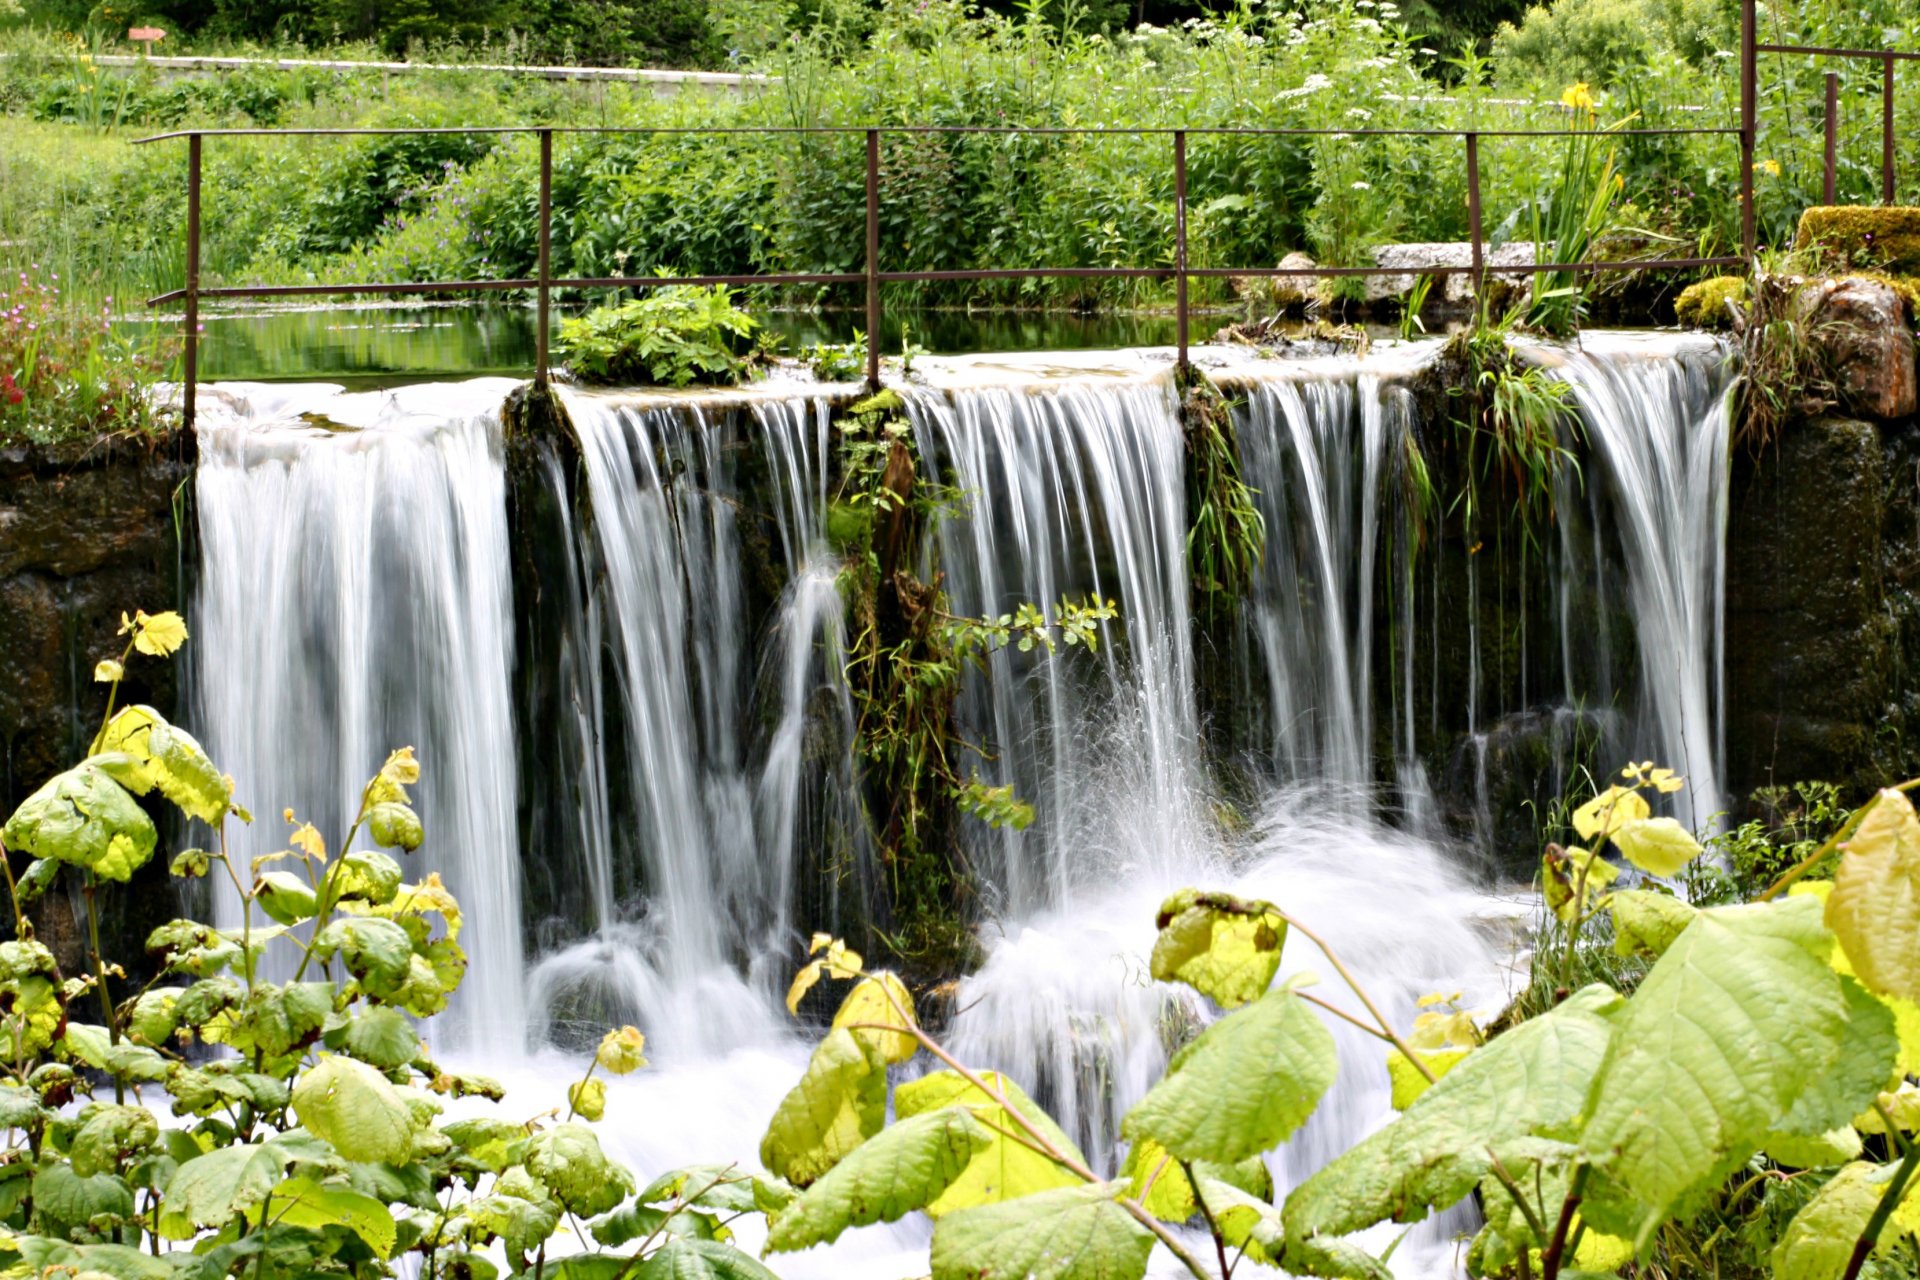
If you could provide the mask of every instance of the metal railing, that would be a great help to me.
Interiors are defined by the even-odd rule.
[[[870,386],[880,386],[881,287],[892,283],[1060,278],[1173,280],[1175,288],[1177,363],[1189,366],[1191,280],[1210,278],[1362,277],[1390,275],[1471,276],[1479,297],[1487,271],[1480,170],[1482,139],[1737,135],[1742,158],[1742,252],[1738,255],[1498,264],[1499,275],[1654,271],[1747,265],[1756,251],[1753,182],[1756,129],[1756,54],[1760,52],[1881,58],[1886,66],[1886,199],[1893,199],[1892,68],[1896,60],[1920,60],[1920,55],[1757,44],[1753,0],[1745,0],[1742,42],[1742,97],[1740,126],[1638,129],[1130,128],[982,126],[762,126],[708,127],[512,126],[400,128],[213,129],[172,132],[139,140],[143,145],[184,138],[189,149],[185,287],[148,299],[148,306],[184,302],[184,415],[189,426],[195,417],[200,303],[205,299],[472,293],[527,290],[537,299],[535,383],[548,382],[552,291],[707,285],[746,286],[864,285],[867,328],[866,376]],[[205,287],[201,286],[202,162],[206,139],[221,137],[341,137],[429,134],[537,136],[539,155],[536,273],[531,278]],[[554,277],[551,268],[553,149],[555,135],[863,135],[865,140],[865,251],[862,271],[658,276]],[[978,268],[961,270],[884,270],[880,262],[881,138],[883,134],[1113,135],[1170,139],[1174,190],[1172,263],[1164,266]],[[1394,137],[1457,138],[1463,142],[1470,252],[1466,265],[1339,267],[1195,267],[1189,262],[1187,170],[1188,138],[1215,137]],[[1834,114],[1829,112],[1829,173]]]

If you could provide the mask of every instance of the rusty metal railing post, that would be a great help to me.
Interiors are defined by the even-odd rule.
[[[1175,130],[1173,137],[1174,158],[1175,270],[1177,325],[1177,369],[1183,377],[1190,369],[1189,352],[1190,338],[1189,309],[1186,130]]]
[[[196,425],[198,364],[202,162],[202,135],[196,131],[188,137],[188,175],[184,317],[183,378],[183,422],[188,431]]]
[[[1895,57],[1890,52],[1882,57],[1882,109],[1883,143],[1882,165],[1883,205],[1892,206],[1896,199],[1895,152]]]
[[[1757,29],[1756,0],[1742,0],[1742,22],[1740,60],[1741,90],[1740,161],[1741,242],[1743,255],[1752,263],[1757,251],[1757,234],[1754,172],[1757,126]]]
[[[543,127],[539,134],[540,163],[539,168],[539,213],[537,271],[536,387],[545,388],[549,380],[551,261],[552,129]]]
[[[1825,78],[1825,133],[1823,203],[1828,206],[1837,204],[1838,103],[1838,89],[1839,77],[1837,73],[1827,72]]]
[[[1485,315],[1485,272],[1483,234],[1483,211],[1482,207],[1477,134],[1469,132],[1464,134],[1471,269],[1476,314]]]
[[[879,129],[869,128],[866,132],[866,165],[865,172],[866,228],[865,271],[867,326],[866,372],[869,389],[875,392],[881,389],[881,295],[879,273]]]

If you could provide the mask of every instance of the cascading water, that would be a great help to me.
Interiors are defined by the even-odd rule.
[[[504,382],[363,396],[244,389],[249,402],[203,419],[199,499],[204,559],[196,650],[223,665],[196,671],[198,730],[261,806],[289,803],[330,829],[389,746],[419,746],[429,852],[467,906],[474,971],[449,1016],[479,1069],[504,1076],[529,1115],[574,1071],[555,1054],[615,1022],[642,1025],[660,1066],[617,1083],[603,1134],[644,1175],[694,1160],[752,1159],[764,1121],[803,1067],[808,1047],[775,1000],[800,931],[834,925],[833,886],[865,885],[838,555],[826,536],[832,433],[821,390],[765,388],[743,397],[565,395],[580,445],[577,472],[548,452],[536,470],[558,510],[559,570],[530,587],[560,603],[538,659],[553,666],[556,759],[531,762],[559,816],[528,838],[525,910],[515,801],[513,615],[498,412]],[[1118,1119],[1155,1079],[1196,1007],[1145,975],[1158,901],[1188,883],[1276,900],[1317,928],[1402,1026],[1424,992],[1464,990],[1466,1005],[1490,1011],[1504,994],[1502,911],[1472,890],[1430,833],[1419,756],[1443,700],[1465,698],[1486,759],[1480,688],[1417,687],[1416,601],[1443,594],[1416,571],[1401,470],[1416,425],[1400,377],[1421,355],[1415,347],[1364,362],[1244,364],[1230,371],[1244,472],[1268,526],[1268,556],[1242,612],[1248,700],[1265,704],[1256,784],[1230,805],[1209,780],[1189,594],[1184,436],[1165,365],[993,377],[934,364],[935,384],[902,389],[925,473],[957,487],[965,513],[942,522],[933,551],[955,614],[995,614],[1087,595],[1117,604],[1097,654],[998,652],[964,684],[958,715],[988,783],[1010,783],[1039,813],[1028,830],[970,828],[968,856],[988,910],[985,965],[960,983],[949,1040],[962,1059],[1005,1070],[1039,1095],[1102,1170],[1119,1161]],[[1713,813],[1725,431],[1711,349],[1658,358],[1597,344],[1558,363],[1581,403],[1593,452],[1586,491],[1560,493],[1562,566],[1590,595],[1617,581],[1630,598],[1641,686],[1611,748],[1664,759],[1692,775],[1691,814]],[[1293,1184],[1389,1114],[1377,1045],[1338,1025],[1343,1071],[1319,1114],[1273,1161],[1282,1186]],[[900,1223],[782,1263],[787,1276],[890,1276],[924,1269],[925,1226]],[[1394,1255],[1405,1275],[1446,1274],[1452,1221],[1439,1221]],[[1610,697],[1605,629],[1552,723]],[[1383,823],[1371,801],[1390,772],[1399,776],[1401,831]],[[1284,969],[1331,970],[1297,934]],[[523,928],[543,954],[524,972]],[[305,409],[351,429],[316,430]]]
[[[1688,826],[1705,827],[1722,811],[1718,769],[1722,745],[1722,671],[1729,434],[1727,396],[1732,370],[1720,345],[1704,338],[1659,343],[1598,335],[1565,356],[1556,374],[1572,384],[1620,547],[1638,654],[1639,711],[1628,741],[1616,745],[1636,759],[1652,758],[1687,775],[1687,787],[1675,797],[1675,817]],[[1570,634],[1582,623],[1569,616],[1561,624]],[[1561,505],[1579,502],[1562,485]]]
[[[236,865],[286,847],[285,806],[332,837],[354,816],[364,783],[393,748],[412,744],[429,763],[415,800],[433,839],[419,857],[454,886],[486,885],[486,893],[464,895],[472,955],[465,991],[443,1020],[455,1043],[478,1044],[518,1035],[524,1023],[518,849],[514,812],[516,754],[510,698],[512,607],[498,409],[512,382],[483,380],[459,385],[346,395],[336,387],[236,387],[226,398],[204,397],[196,489],[203,571],[191,621],[195,728],[259,817],[251,827],[230,823]]]

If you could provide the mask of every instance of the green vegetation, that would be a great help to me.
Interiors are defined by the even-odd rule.
[[[226,844],[231,823],[255,821],[196,740],[148,706],[115,706],[128,663],[170,657],[188,638],[177,613],[125,617],[123,651],[98,662],[106,710],[86,759],[30,795],[3,827],[14,940],[0,944],[0,1120],[8,1130],[0,1174],[0,1264],[9,1274],[144,1277],[388,1277],[415,1258],[425,1275],[494,1276],[493,1248],[516,1274],[764,1276],[751,1257],[724,1242],[723,1221],[745,1209],[777,1213],[795,1194],[783,1181],[714,1168],[675,1171],[637,1192],[632,1173],[606,1156],[592,1127],[608,1107],[604,1078],[645,1067],[643,1036],[631,1026],[608,1033],[558,1111],[522,1121],[468,1108],[457,1121],[441,1119],[447,1100],[503,1097],[495,1081],[448,1072],[430,1058],[412,1020],[443,1010],[467,968],[459,903],[434,873],[409,883],[401,861],[426,839],[408,792],[422,774],[410,747],[393,752],[362,788],[353,822],[334,845],[287,809],[287,849],[241,864]],[[223,877],[241,908],[240,926],[223,930],[186,917],[159,927],[146,942],[161,975],[134,991],[101,948],[97,902],[157,854],[161,835],[138,796],[212,829],[215,847],[175,851],[168,866],[174,878]],[[85,911],[87,972],[66,975],[27,915],[36,898],[72,891]],[[548,1262],[548,1242],[566,1223],[581,1256]],[[264,979],[276,951],[291,981]],[[17,877],[6,853],[27,859]]]
[[[880,931],[884,943],[904,961],[933,973],[951,974],[976,946],[965,919],[975,886],[960,865],[954,823],[963,814],[997,827],[1026,828],[1035,811],[1007,785],[989,785],[978,772],[988,753],[960,735],[953,716],[963,677],[1001,647],[1053,655],[1060,649],[1096,651],[1103,624],[1116,616],[1113,602],[1061,600],[1049,610],[1025,602],[1009,615],[976,618],[952,613],[931,547],[933,524],[960,504],[963,495],[924,477],[899,395],[885,390],[852,405],[839,422],[841,479],[828,514],[829,533],[846,560],[838,581],[854,626],[844,671],[856,716],[854,748],[862,770],[866,820],[886,872],[893,920]],[[927,578],[918,566],[934,558]]]
[[[1266,531],[1264,519],[1254,502],[1254,493],[1241,478],[1238,447],[1230,408],[1215,386],[1197,371],[1189,371],[1181,412],[1186,434],[1189,525],[1187,548],[1190,582],[1203,613],[1230,608],[1246,596],[1265,553]]]
[[[1676,0],[1567,0],[1496,39],[1491,57],[1425,41],[1417,16],[1352,0],[1322,0],[1298,12],[1248,4],[1174,26],[1094,31],[1050,6],[971,16],[952,0],[879,6],[824,0],[802,11],[743,4],[727,8],[744,65],[774,78],[755,93],[657,98],[645,87],[560,84],[473,70],[400,76],[269,70],[175,84],[103,71],[80,51],[26,28],[0,37],[0,108],[9,114],[0,181],[0,259],[31,255],[92,296],[136,297],[180,287],[183,190],[179,147],[133,150],[123,140],[147,128],[256,123],[312,126],[571,123],[664,126],[940,125],[1545,128],[1588,118],[1561,101],[1574,69],[1543,53],[1571,43],[1529,36],[1600,13],[1620,35],[1578,63],[1598,118],[1654,127],[1729,124],[1737,95],[1726,19],[1702,25]],[[445,136],[409,139],[216,140],[208,145],[206,278],[212,284],[507,277],[531,272],[536,151],[530,139]],[[857,271],[863,259],[864,147],[855,135],[563,136],[556,145],[554,268],[565,275]],[[1162,265],[1172,250],[1172,165],[1165,137],[1058,135],[887,135],[882,146],[881,256],[891,269],[936,271],[996,266]],[[1191,258],[1198,266],[1265,265],[1298,248],[1333,264],[1365,262],[1383,240],[1457,240],[1465,236],[1464,169],[1458,140],[1354,135],[1336,138],[1193,136],[1189,144]],[[1623,226],[1661,250],[1719,254],[1737,243],[1737,152],[1728,137],[1627,137],[1585,146],[1551,136],[1482,141],[1487,227],[1572,242]],[[1819,68],[1809,59],[1767,59],[1757,196],[1764,238],[1783,245],[1819,184],[1819,121],[1791,104],[1817,101]],[[1013,281],[927,281],[889,286],[890,303],[1113,307],[1166,303],[1164,281],[1030,279]],[[1768,9],[1765,38],[1875,47],[1904,20],[1894,0]],[[1875,198],[1877,78],[1847,70],[1842,199]],[[857,300],[846,288],[794,288],[782,301],[843,306]],[[1901,96],[1899,137],[1920,137],[1920,96]],[[1588,218],[1609,168],[1616,182],[1604,229]],[[1225,301],[1223,281],[1196,281],[1199,301]]]
[[[1229,1279],[1242,1258],[1312,1277],[1385,1277],[1385,1265],[1342,1237],[1381,1221],[1410,1222],[1476,1194],[1486,1215],[1465,1256],[1472,1276],[1771,1274],[1783,1280],[1857,1280],[1872,1258],[1901,1275],[1920,1222],[1909,1187],[1919,1163],[1920,1094],[1908,1080],[1920,1062],[1920,921],[1910,889],[1920,872],[1920,821],[1901,790],[1886,790],[1747,902],[1707,907],[1674,892],[1704,851],[1692,835],[1652,804],[1683,784],[1670,770],[1636,764],[1570,816],[1583,847],[1548,848],[1542,882],[1559,930],[1535,968],[1583,978],[1484,1030],[1448,996],[1433,996],[1409,1033],[1400,1033],[1309,926],[1280,905],[1184,889],[1161,906],[1151,976],[1189,985],[1221,1010],[1121,1122],[1130,1153],[1116,1181],[1103,1181],[1046,1112],[994,1071],[961,1062],[919,1025],[906,985],[823,934],[788,997],[796,1011],[824,976],[853,983],[805,1074],[762,1139],[762,1161],[805,1188],[769,1239],[773,1254],[833,1240],[848,1226],[926,1211],[934,1217],[933,1277],[1017,1274],[1134,1280],[1158,1241],[1198,1280]],[[1340,1016],[1383,1042],[1400,1116],[1275,1201],[1258,1156],[1286,1141],[1313,1112],[1338,1070],[1332,1038],[1310,1005],[1330,1007],[1299,975],[1275,984],[1289,931],[1312,942],[1365,1010]],[[885,1068],[928,1053],[931,1073],[889,1091]],[[1168,1227],[1193,1220],[1215,1248],[1191,1251]],[[1832,818],[1830,792],[1802,791],[1812,822]],[[1643,877],[1627,889],[1612,854]]]
[[[138,340],[114,331],[109,310],[91,311],[64,298],[58,284],[23,270],[10,280],[0,279],[0,444],[24,441],[43,443],[117,435],[151,438],[165,432],[175,415],[161,405],[157,382],[178,374],[171,339]]]
[[[1453,437],[1445,444],[1460,453],[1459,487],[1449,501],[1449,512],[1458,511],[1473,542],[1490,532],[1498,538],[1509,520],[1517,522],[1524,547],[1534,544],[1537,531],[1552,516],[1555,481],[1563,468],[1579,468],[1570,444],[1580,427],[1569,384],[1522,360],[1511,343],[1518,312],[1503,321],[1460,330],[1448,340],[1443,360],[1451,369],[1446,391],[1453,402]]]
[[[592,384],[685,386],[696,383],[731,385],[744,379],[761,353],[751,341],[757,323],[734,305],[726,287],[675,286],[645,291],[640,297],[616,306],[599,308],[561,322],[556,350],[566,366],[580,381]]]

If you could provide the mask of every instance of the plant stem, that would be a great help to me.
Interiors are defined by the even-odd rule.
[[[1489,1155],[1493,1174],[1510,1196],[1535,1235],[1544,1241],[1546,1237],[1544,1225],[1533,1207],[1528,1201],[1519,1184],[1489,1147]]]
[[[1841,1280],[1856,1280],[1867,1258],[1873,1251],[1886,1224],[1899,1204],[1920,1160],[1920,1146],[1908,1145],[1900,1164],[1875,1208],[1851,1254]]]
[[[1574,1216],[1582,1197],[1590,1166],[1583,1164],[1574,1173],[1567,1196],[1563,1202],[1552,1238],[1545,1247],[1542,1257],[1542,1280],[1556,1280]]]
[[[1390,1023],[1357,980],[1324,939],[1297,919],[1284,911],[1276,911],[1291,927],[1306,936],[1322,953],[1376,1021],[1384,1038],[1390,1042],[1418,1068],[1431,1084],[1437,1082],[1438,1077],[1393,1029]]]
[[[1216,1247],[1222,1280],[1231,1280],[1233,1266],[1227,1258],[1225,1242],[1217,1222],[1199,1189],[1193,1175],[1191,1162],[1181,1161],[1180,1167],[1194,1193],[1194,1201],[1199,1208],[1204,1221]]]
[[[15,940],[25,940],[27,936],[27,928],[24,915],[18,899],[17,883],[11,871],[10,856],[3,840],[0,840],[0,871],[5,877],[15,924]]]
[[[109,1032],[110,1044],[118,1045],[119,1035],[108,986],[108,980],[101,952],[95,896],[95,879],[91,871],[85,874],[83,892],[87,921],[91,963],[96,981],[96,988],[104,1022]],[[124,1078],[117,1070],[113,1074],[116,1104],[124,1104]]]

